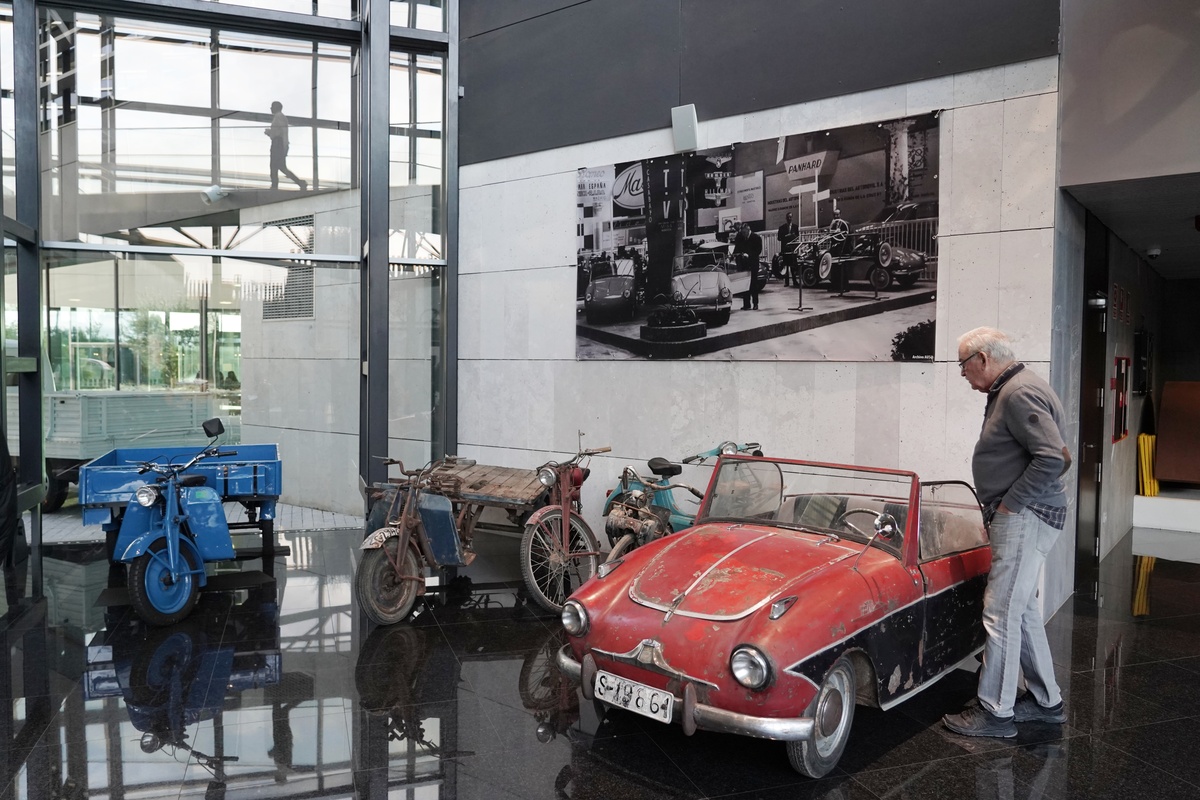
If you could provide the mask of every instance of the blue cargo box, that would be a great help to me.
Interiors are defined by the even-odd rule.
[[[109,522],[111,508],[125,506],[132,498],[138,487],[153,479],[153,473],[139,474],[140,463],[149,461],[157,463],[185,463],[196,455],[202,447],[171,447],[121,448],[112,450],[80,467],[79,474],[79,502],[83,509],[83,524],[88,525]],[[277,444],[239,444],[226,447],[237,452],[236,456],[206,458],[191,468],[188,474],[204,474],[208,485],[216,489],[227,501],[268,501],[273,513],[274,500],[281,494],[282,470]]]

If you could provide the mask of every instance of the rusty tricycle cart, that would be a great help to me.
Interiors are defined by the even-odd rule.
[[[473,460],[447,456],[410,472],[397,460],[386,461],[399,467],[400,476],[375,486],[371,494],[373,504],[368,514],[368,534],[360,547],[364,551],[355,575],[355,586],[360,606],[371,621],[385,626],[407,618],[419,596],[425,593],[425,570],[446,570],[469,565],[475,556],[472,544],[480,516],[486,508],[501,508],[522,525],[520,556],[524,585],[535,602],[548,611],[559,612],[565,599],[595,572],[601,556],[597,540],[581,514],[580,488],[590,472],[585,463],[593,456],[610,448],[586,449],[564,462],[550,461],[535,470],[479,465]]]

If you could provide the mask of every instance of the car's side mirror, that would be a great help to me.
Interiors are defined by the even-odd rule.
[[[898,524],[896,519],[890,514],[885,512],[880,514],[875,518],[874,525],[874,530],[875,536],[886,541],[892,540],[898,532]]]
[[[223,424],[220,418],[213,418],[205,421],[202,425],[205,435],[210,438],[215,438],[223,434],[225,431]]]

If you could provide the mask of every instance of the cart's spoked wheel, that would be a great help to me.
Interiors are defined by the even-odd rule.
[[[562,512],[556,508],[526,527],[521,542],[521,568],[526,587],[537,604],[548,611],[559,612],[567,597],[584,582],[593,575],[598,565],[598,545],[590,531],[577,515],[571,515],[568,551],[564,552],[562,544]]]
[[[833,264],[833,257],[831,251],[825,251],[820,255],[816,269],[819,280],[831,280]]]

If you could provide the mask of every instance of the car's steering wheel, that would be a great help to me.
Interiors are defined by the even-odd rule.
[[[849,223],[845,220],[839,217],[834,219],[830,222],[829,229],[830,236],[833,240],[839,242],[845,241],[850,232]]]
[[[858,507],[856,508],[849,508],[837,516],[833,521],[833,526],[843,525],[847,528],[854,531],[860,535],[868,539],[871,537],[846,519],[849,515],[857,513],[869,514],[873,517],[878,516],[878,512],[872,509]]]

